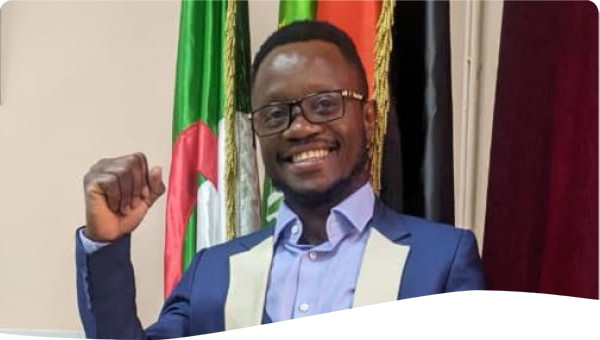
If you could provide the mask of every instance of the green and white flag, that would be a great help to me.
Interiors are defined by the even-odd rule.
[[[172,162],[167,200],[167,223],[165,253],[165,296],[169,295],[194,257],[198,250],[259,229],[259,194],[255,152],[252,142],[253,137],[249,120],[239,112],[250,112],[250,58],[248,16],[248,5],[246,1],[182,1],[174,105]]]

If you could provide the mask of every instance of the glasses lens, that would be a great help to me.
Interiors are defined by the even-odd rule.
[[[302,107],[309,120],[316,123],[321,122],[326,122],[341,117],[343,113],[343,98],[340,92],[332,92],[328,93],[324,93],[315,95],[305,99],[302,105]]]
[[[272,105],[260,109],[254,113],[254,124],[256,131],[259,136],[262,136],[280,132],[287,127],[289,116],[289,107],[286,103],[282,105]]]

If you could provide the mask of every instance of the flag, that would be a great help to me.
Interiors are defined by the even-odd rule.
[[[182,1],[174,106],[172,160],[167,201],[165,255],[165,296],[169,296],[199,249],[224,242],[234,237],[257,229],[259,200],[257,186],[256,160],[252,140],[252,134],[249,122],[240,112],[250,112],[250,79],[249,72],[250,58],[247,2],[225,1]]]
[[[296,21],[307,20],[315,20],[317,2],[312,0],[281,0],[279,4],[279,26],[281,27]],[[269,227],[274,224],[280,204],[283,200],[283,194],[274,187],[270,178],[265,174],[263,185],[263,197],[261,205],[261,226],[265,227]]]
[[[296,21],[310,20],[314,20],[316,15],[317,1],[315,0],[281,0],[279,4],[279,26],[281,27]]]
[[[317,9],[317,19],[330,22],[346,32],[354,42],[366,72],[370,98],[376,99],[377,112],[373,139],[370,143],[371,173],[371,181],[374,191],[378,194],[381,187],[381,169],[384,150],[384,140],[387,129],[387,118],[390,107],[389,82],[388,78],[392,46],[392,35],[393,17],[395,1],[389,0],[373,0],[371,1],[319,1]]]
[[[410,215],[424,217],[430,220],[452,224],[454,220],[453,138],[452,102],[451,98],[449,1],[437,1],[417,2],[409,1],[395,3],[395,24],[393,30],[393,46],[390,78],[392,95],[395,100],[394,109],[390,115],[385,147],[385,156],[383,161],[381,198],[391,208]]]
[[[369,86],[369,94],[373,95],[373,87],[375,53],[375,44],[377,32],[376,26],[381,10],[382,1],[375,0],[369,1],[320,1],[317,10],[317,19],[329,22],[346,32],[350,36],[354,42],[366,72]]]

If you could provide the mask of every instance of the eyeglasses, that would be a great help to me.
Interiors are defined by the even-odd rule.
[[[288,101],[274,102],[261,107],[251,112],[250,118],[252,122],[252,128],[255,134],[260,137],[266,137],[280,133],[288,129],[296,114],[302,114],[310,123],[317,124],[321,124],[333,121],[343,117],[345,109],[344,98],[348,98],[363,101],[364,95],[348,90],[340,90],[342,89],[316,92],[295,100]],[[298,113],[293,114],[293,108],[297,106],[300,109]]]

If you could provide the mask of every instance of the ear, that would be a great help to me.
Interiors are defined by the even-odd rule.
[[[374,132],[375,126],[375,117],[377,116],[377,112],[376,103],[374,99],[368,101],[364,104],[363,111],[363,123],[365,128],[367,140],[368,144],[372,143],[373,139]]]

